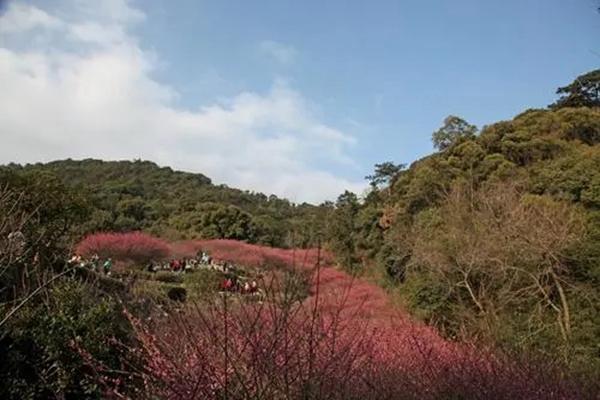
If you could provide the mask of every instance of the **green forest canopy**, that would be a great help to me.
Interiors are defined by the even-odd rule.
[[[304,203],[298,205],[282,198],[212,184],[211,180],[202,174],[174,171],[168,167],[160,167],[151,161],[106,161],[91,159],[76,161],[71,159],[46,163],[29,164],[24,166],[12,164],[2,168],[23,175],[50,174],[60,178],[62,182],[88,200],[91,216],[81,228],[82,234],[98,231],[123,231],[142,230],[171,239],[198,238],[216,238],[235,239],[275,246],[286,247],[291,245],[306,246],[314,239],[326,212],[331,208],[326,205],[319,207]]]

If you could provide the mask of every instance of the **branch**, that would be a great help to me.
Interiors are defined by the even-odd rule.
[[[73,271],[76,267],[71,267],[73,268],[68,269],[57,275],[37,288],[24,299],[4,317],[0,323],[0,328],[21,308],[29,301],[38,293],[43,289],[59,278],[63,276],[69,272]]]

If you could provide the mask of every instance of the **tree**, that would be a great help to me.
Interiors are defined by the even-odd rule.
[[[26,298],[38,287],[43,286],[48,273],[61,270],[71,242],[73,227],[85,219],[89,211],[85,200],[68,190],[56,177],[46,173],[33,173],[17,174],[7,169],[0,169],[0,266],[0,300],[16,303],[22,298]]]
[[[567,107],[600,107],[600,69],[595,70],[579,76],[571,83],[568,85],[557,89],[556,93],[562,96],[554,103],[550,105],[550,108],[557,109]]]
[[[117,260],[136,263],[140,265],[153,260],[161,260],[167,257],[170,253],[170,249],[167,243],[160,239],[141,232],[131,232],[127,233],[97,233],[86,236],[76,247],[76,252],[83,256],[90,257],[95,254],[99,255],[102,259],[110,257]]]
[[[388,161],[379,164],[375,164],[375,170],[373,174],[365,177],[373,188],[376,189],[381,185],[389,186],[393,181],[395,176],[407,166],[404,164],[395,164],[392,162]]]
[[[330,220],[329,229],[330,245],[332,249],[336,254],[343,267],[352,270],[356,265],[356,220],[360,207],[357,196],[353,192],[346,191],[338,197],[335,205],[335,209]]]
[[[200,224],[196,227],[204,237],[210,238],[231,239],[244,240],[252,242],[256,240],[256,227],[251,215],[237,207],[233,206],[226,206],[219,204],[210,204],[206,206],[212,208],[202,213]]]
[[[450,115],[444,121],[444,125],[432,135],[432,140],[435,148],[442,151],[464,140],[475,138],[477,131],[477,127],[468,123],[468,122],[461,118],[456,116]]]
[[[512,182],[473,192],[467,186],[457,185],[446,198],[442,207],[429,214],[421,214],[416,227],[412,261],[433,276],[453,304],[457,319],[466,331],[478,335],[522,334],[525,338],[530,330],[543,330],[549,335],[562,338],[562,344],[567,345],[571,339],[572,333],[581,327],[574,324],[574,298],[576,294],[568,265],[568,252],[570,247],[580,242],[585,230],[583,217],[580,210],[568,202],[555,200],[548,196],[540,196],[524,193]],[[520,317],[513,315],[517,309]]]

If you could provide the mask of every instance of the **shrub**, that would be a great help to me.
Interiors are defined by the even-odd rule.
[[[144,304],[146,309],[151,309],[158,305],[162,306],[168,304],[169,300],[164,289],[164,284],[156,281],[144,280],[140,280],[133,285],[132,289],[132,293],[139,303],[140,302]]]
[[[182,283],[183,281],[183,276],[180,274],[175,273],[167,271],[159,271],[154,274],[154,280],[161,282],[168,283]]]
[[[174,301],[181,302],[185,302],[185,301],[187,297],[187,291],[185,288],[177,286],[172,286],[174,287],[170,287],[167,291],[167,294],[168,298]]]
[[[307,299],[298,299],[296,282],[273,282],[271,287],[261,282],[261,301],[253,302],[250,297],[226,294],[203,303],[188,302],[185,307],[170,308],[151,320],[143,320],[130,316],[140,347],[135,349],[145,361],[141,374],[145,384],[136,397],[142,399],[168,398],[189,399],[326,399],[484,399],[541,399],[594,398],[598,388],[587,389],[550,363],[541,363],[526,356],[511,357],[488,348],[446,341],[433,329],[413,321],[391,308],[384,291],[373,285],[357,280],[334,268],[318,268],[306,279],[310,285]],[[172,300],[182,301],[188,296],[184,288],[150,281],[160,286]],[[184,275],[184,284],[194,281],[193,274]],[[287,271],[272,274],[285,279]],[[122,394],[116,386],[112,392]]]
[[[47,294],[46,302],[32,302],[19,312],[2,333],[0,343],[0,397],[4,399],[80,398],[97,399],[103,398],[98,385],[99,376],[93,373],[75,348],[84,348],[88,356],[108,366],[113,371],[122,370],[126,360],[133,361],[125,347],[110,345],[116,341],[126,344],[132,344],[131,328],[124,318],[119,305],[109,298],[103,298],[90,286],[72,280],[64,280],[53,287]],[[113,372],[101,377],[108,379],[120,379],[124,383],[121,376]],[[116,380],[112,383],[120,387]]]
[[[199,270],[191,273],[186,273],[184,276],[184,285],[188,291],[189,297],[192,299],[211,299],[219,289],[219,286],[223,278],[220,272],[209,270]]]
[[[373,324],[358,316],[365,315],[360,306],[350,306],[344,301],[331,308],[329,297],[314,298],[304,303],[282,303],[271,297],[261,304],[234,301],[234,297],[225,294],[219,302],[187,308],[151,325],[131,317],[147,362],[143,372],[147,385],[141,398],[216,399],[445,399],[521,399],[538,398],[542,399],[593,398],[594,392],[584,390],[548,363],[542,369],[537,361],[525,358],[510,358],[483,348],[445,342],[431,329],[399,319],[383,324]],[[337,293],[330,298],[346,298],[354,296],[350,287],[347,293]]]
[[[121,280],[151,280],[155,278],[155,274],[148,271],[137,269],[123,269],[115,270],[111,272],[111,278]]]
[[[129,233],[98,233],[87,236],[84,240],[77,245],[76,252],[84,256],[90,256],[97,253],[101,258],[106,258],[110,257],[116,260],[141,264],[154,260],[158,260],[166,258],[169,254],[169,246],[165,241],[140,232],[133,232]]]

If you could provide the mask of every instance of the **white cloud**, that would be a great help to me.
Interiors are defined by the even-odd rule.
[[[259,43],[259,50],[264,54],[271,58],[277,62],[284,65],[288,65],[292,64],[296,59],[298,55],[298,51],[292,46],[283,44],[275,41],[270,40],[266,40]]]
[[[63,25],[59,19],[52,16],[40,9],[29,5],[14,2],[10,2],[1,17],[0,34],[15,33],[19,33],[29,31],[36,28],[46,28],[48,29],[59,28]]]
[[[148,159],[177,168],[205,173],[218,183],[226,183],[231,186],[286,196],[296,201],[319,201],[333,198],[345,189],[360,191],[364,183],[345,180],[316,166],[323,162],[354,166],[345,151],[356,142],[354,138],[319,121],[310,104],[301,94],[282,81],[276,81],[266,93],[244,92],[222,102],[188,110],[176,106],[174,100],[180,95],[174,89],[153,79],[150,74],[158,62],[154,55],[142,49],[127,29],[129,25],[145,18],[142,13],[129,7],[126,2],[110,0],[108,9],[101,11],[102,21],[90,19],[91,11],[76,0],[80,11],[60,18],[33,6],[22,6],[15,12],[13,7],[0,17],[0,25],[22,35],[34,28],[60,30],[62,35],[50,47],[12,48],[8,45],[0,44],[0,138],[0,162],[36,162],[68,157],[75,158],[94,157],[106,159]]]
[[[106,46],[115,45],[129,41],[129,38],[120,25],[102,25],[95,22],[86,22],[84,23],[71,25],[69,31],[72,40],[92,43]]]

